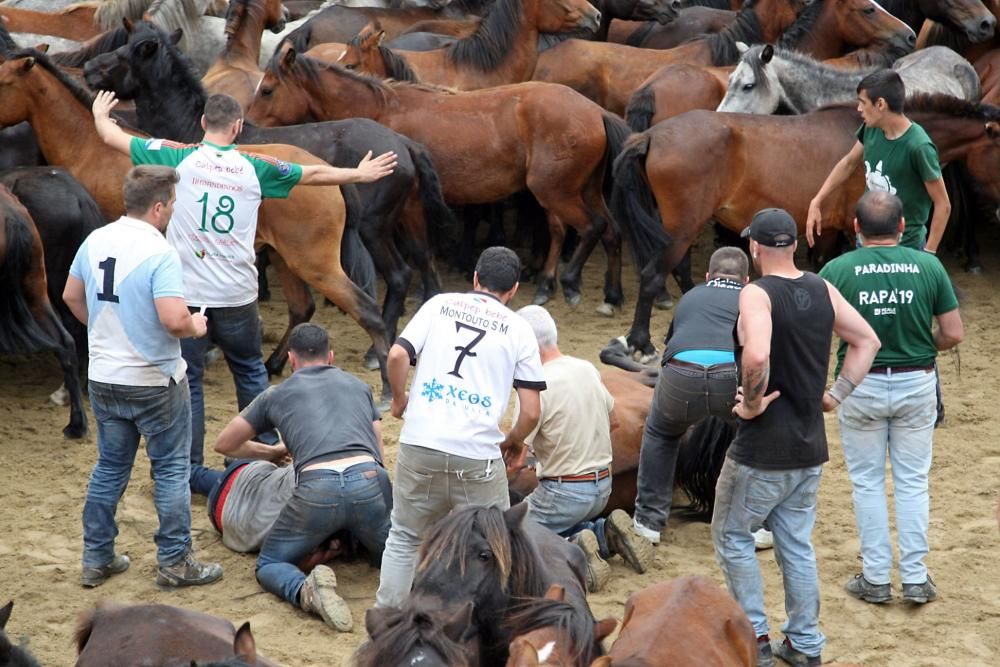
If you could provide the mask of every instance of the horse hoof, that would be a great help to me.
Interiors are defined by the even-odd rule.
[[[217,347],[213,346],[205,355],[204,365],[207,367],[215,363],[220,359],[222,355],[221,350]]]
[[[657,359],[657,355],[654,351],[653,353],[640,353],[638,357],[639,363],[646,365],[651,363]]]
[[[373,350],[369,350],[364,356],[362,364],[365,369],[370,370],[375,370],[379,369],[379,361],[377,356]]]
[[[673,308],[674,304],[674,300],[668,294],[667,298],[658,301],[654,301],[653,305],[656,309],[661,310],[669,310]]]
[[[582,299],[582,295],[578,292],[570,292],[565,294],[565,299],[568,305],[573,308],[577,307],[581,303]]]
[[[65,407],[68,403],[69,395],[64,385],[61,387],[51,394],[50,393],[49,400],[50,404],[60,407]]]
[[[533,300],[533,305],[541,306],[545,304],[550,300],[550,296],[547,294],[537,293]]]
[[[63,429],[64,438],[69,439],[80,439],[86,437],[88,430],[86,423],[80,426],[77,426],[70,424]]]
[[[391,407],[391,396],[382,396],[376,406],[378,411],[381,413],[388,413]]]
[[[614,306],[606,302],[599,305],[595,310],[597,314],[608,317],[612,317],[614,314]]]
[[[972,275],[981,275],[983,271],[982,267],[977,265],[978,266],[972,266],[967,269],[966,268],[966,272]]]

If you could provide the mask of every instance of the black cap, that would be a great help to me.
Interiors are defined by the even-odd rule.
[[[756,213],[752,219],[751,224],[740,233],[742,238],[750,238],[765,246],[774,247],[787,247],[792,245],[796,240],[798,232],[797,224],[786,210],[778,208],[767,208]]]

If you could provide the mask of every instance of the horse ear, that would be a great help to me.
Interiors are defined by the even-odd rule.
[[[541,664],[537,649],[524,637],[518,637],[509,645],[509,659],[507,664],[516,667],[536,667]]]
[[[50,47],[48,43],[43,43],[38,44],[33,48],[38,51],[43,53],[47,53]]]
[[[461,642],[464,638],[467,630],[472,623],[474,607],[474,602],[470,599],[450,617],[446,621],[443,628],[443,632],[453,641],[457,643]]]
[[[749,50],[749,46],[745,42],[737,41],[736,46],[738,50],[741,55],[745,53]]]
[[[2,608],[0,608],[0,630],[4,629],[10,617],[13,606],[13,601],[11,600]]]
[[[27,57],[22,64],[21,69],[25,72],[29,71],[35,64],[36,60],[34,57]]]
[[[527,512],[527,503],[521,502],[506,510],[504,514],[505,523],[509,529],[517,528],[523,521]]]
[[[377,38],[377,45],[381,45],[383,42],[385,38],[386,34],[384,30],[380,29],[378,29]]]
[[[130,33],[133,31],[134,26],[132,21],[127,17],[122,18],[123,25],[127,32]]]
[[[257,655],[256,651],[255,640],[252,634],[249,622],[245,622],[238,630],[234,638],[233,645],[234,655],[241,658],[251,666],[257,665]]]
[[[770,62],[774,54],[774,47],[770,44],[768,44],[762,49],[760,58],[762,62],[766,64]]]
[[[595,641],[601,641],[612,633],[617,626],[617,620],[613,618],[609,617],[595,623],[594,630],[594,635]]]
[[[594,660],[590,665],[590,667],[612,667],[612,658],[608,656],[603,656]]]
[[[374,607],[368,609],[365,614],[365,623],[367,632],[370,638],[374,639],[385,629],[388,623],[386,616],[386,609]]]
[[[183,36],[183,28],[178,28],[168,36],[168,41],[173,45],[177,45]]]
[[[558,584],[551,584],[544,596],[545,599],[557,601],[563,601],[565,597],[565,588]]]
[[[296,56],[295,48],[289,47],[285,52],[282,57],[281,62],[283,66],[289,68],[293,66],[295,62]]]
[[[985,132],[989,138],[995,141],[1000,140],[1000,124],[996,121],[991,121],[985,124]]]

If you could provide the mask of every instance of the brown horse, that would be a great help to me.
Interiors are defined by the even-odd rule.
[[[607,41],[632,46],[647,48],[667,49],[676,47],[692,39],[720,32],[732,24],[738,11],[699,6],[693,6],[682,9],[677,19],[665,25],[657,26],[650,22],[617,20],[610,26]]]
[[[853,106],[835,106],[799,116],[760,116],[693,111],[665,121],[630,139],[628,146],[616,161],[613,208],[641,268],[641,286],[628,344],[646,354],[654,352],[648,332],[651,302],[665,274],[681,260],[707,221],[713,218],[732,231],[742,231],[757,210],[773,206],[783,207],[804,226],[809,201],[839,159],[850,149],[859,120]],[[910,97],[906,114],[925,128],[938,149],[942,163],[962,159],[971,176],[996,199],[1000,193],[1000,109],[939,95]],[[828,198],[824,217],[832,231],[821,238],[834,240],[838,229],[850,234],[853,206],[863,191],[864,179],[860,169],[838,194]],[[654,198],[660,214],[651,209]]]
[[[227,42],[223,52],[202,78],[202,84],[208,93],[226,93],[240,101],[242,107],[246,108],[252,99],[253,93],[263,74],[260,68],[261,37],[265,28],[277,33],[284,29],[285,15],[281,0],[233,0],[229,4],[226,16],[225,31]]]
[[[90,108],[92,97],[59,71],[44,55],[31,49],[0,57],[0,126],[8,126],[25,120],[30,121],[48,164],[64,165],[93,196],[107,219],[115,219],[124,213],[121,184],[131,164],[129,159],[104,144],[96,133]],[[356,320],[371,336],[382,369],[383,395],[388,395],[389,386],[385,370],[386,341],[385,330],[376,302],[350,281],[340,266],[340,246],[345,220],[344,200],[337,186],[297,187],[286,200],[266,200],[259,209],[257,243],[269,245],[279,253],[290,271],[322,293]],[[255,152],[289,161],[310,164],[321,162],[304,150],[282,145],[247,146]]]
[[[757,640],[752,626],[739,604],[718,584],[704,576],[687,576],[649,586],[631,595],[626,602],[621,631],[607,655],[590,663],[590,667],[608,667],[632,665],[669,665],[673,667],[754,667],[757,663]]]
[[[472,90],[526,81],[532,77],[539,56],[537,46],[539,33],[555,33],[580,29],[596,30],[600,23],[600,12],[585,0],[497,0],[473,35],[444,48],[426,52],[400,51],[421,81],[446,86],[460,90]],[[331,62],[336,60],[342,50],[339,46],[317,46],[309,55]]]
[[[960,31],[941,23],[930,21],[926,22],[920,32],[917,44],[918,48],[933,45],[942,45],[950,47],[971,62],[975,62],[989,51],[1000,47],[1000,31],[996,30],[1000,17],[1000,0],[980,0],[987,11],[977,13],[974,7],[967,9],[966,20],[958,23],[964,27]],[[981,27],[979,31],[974,30],[977,26]]]
[[[395,51],[383,45],[385,33],[378,21],[372,21],[346,44],[344,50],[337,59],[337,63],[346,69],[372,75],[381,79],[391,78],[397,81],[419,83],[419,79],[405,59],[397,55]]]
[[[369,117],[425,145],[438,171],[445,200],[450,204],[494,203],[527,187],[546,211],[552,239],[537,300],[547,299],[553,290],[558,258],[568,224],[580,232],[582,241],[560,277],[567,299],[574,304],[580,301],[580,272],[597,241],[602,240],[608,259],[604,298],[608,308],[621,304],[619,240],[611,225],[602,190],[608,158],[616,155],[629,130],[623,123],[576,93],[563,87],[533,82],[458,94],[406,83],[389,84],[302,56],[289,47],[275,57],[267,71],[248,114],[248,119],[263,126],[355,117]]]
[[[99,2],[81,2],[54,12],[37,11],[8,6],[0,6],[0,21],[6,22],[6,28],[10,31],[55,36],[76,41],[87,41],[103,32],[94,17]]]
[[[784,45],[806,50],[817,58],[839,56],[845,46],[889,45],[899,54],[909,52],[916,37],[908,26],[883,10],[872,0],[817,0],[804,12],[802,20],[797,20],[793,3],[782,0],[759,0],[747,4],[731,27],[720,33],[668,50],[653,51],[615,44],[603,44],[570,40],[540,55],[534,79],[565,84],[586,95],[611,111],[624,114],[630,96],[646,82],[647,78],[662,67],[679,63],[704,66],[734,65],[739,57],[738,41],[748,44],[773,41],[781,37]]]
[[[165,605],[151,604],[125,606],[108,603],[99,605],[81,615],[75,638],[78,655],[76,667],[107,667],[117,665],[169,666],[181,663],[195,665],[202,661],[228,665],[257,665],[261,667],[279,667],[275,663],[258,654],[249,623],[245,623],[237,630],[230,621],[203,613]]]
[[[62,430],[67,438],[81,438],[87,433],[87,421],[83,406],[77,349],[73,338],[62,324],[49,299],[47,277],[42,244],[38,231],[29,213],[5,185],[0,185],[0,323],[0,354],[27,354],[42,351],[54,351],[63,371],[63,383],[69,393],[71,408],[69,424]]]

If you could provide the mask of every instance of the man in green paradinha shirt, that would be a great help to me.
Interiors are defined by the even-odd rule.
[[[858,203],[854,224],[864,246],[829,262],[819,274],[835,286],[874,329],[883,343],[866,378],[855,388],[839,379],[823,400],[840,403],[838,415],[846,464],[853,488],[853,501],[861,544],[862,572],[846,583],[846,591],[854,597],[875,604],[892,601],[890,577],[893,558],[885,486],[885,460],[888,453],[892,467],[902,598],[917,605],[936,600],[937,592],[923,559],[928,552],[929,491],[928,486],[935,418],[935,359],[938,352],[955,347],[964,336],[957,300],[946,271],[935,256],[900,245],[898,238],[904,230],[903,203],[894,195],[881,191],[868,191]],[[846,345],[839,343],[837,374],[843,361]]]

